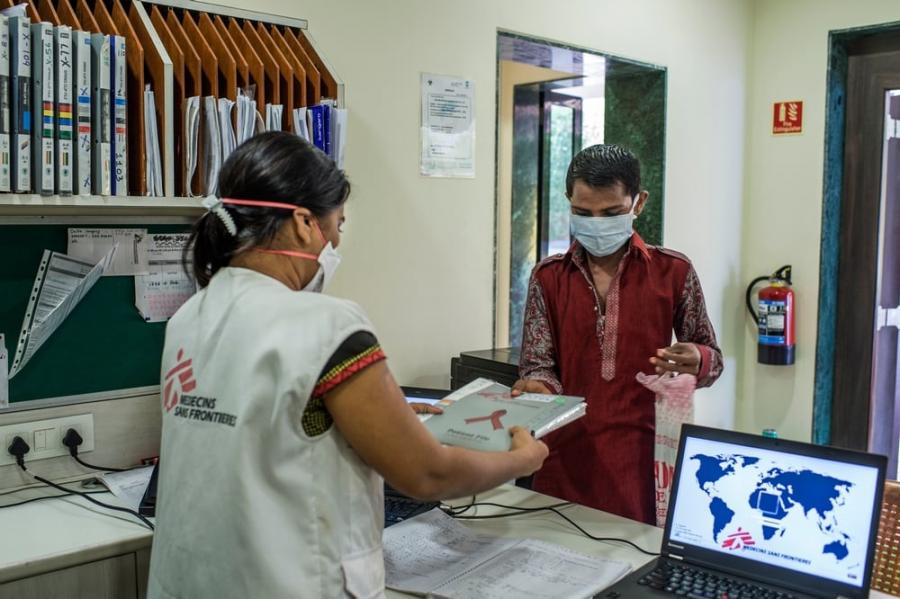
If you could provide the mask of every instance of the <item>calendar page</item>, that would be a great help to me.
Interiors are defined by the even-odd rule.
[[[165,322],[197,291],[195,283],[182,266],[182,254],[188,240],[188,234],[149,234],[147,249],[149,274],[135,276],[135,305],[146,322]]]

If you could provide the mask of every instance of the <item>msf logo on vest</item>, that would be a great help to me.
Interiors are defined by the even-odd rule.
[[[755,545],[755,542],[752,536],[748,531],[744,531],[739,527],[736,533],[729,534],[722,543],[722,548],[734,551]]]
[[[172,368],[168,372],[165,377],[164,396],[164,406],[167,411],[171,411],[179,402],[182,394],[191,393],[196,387],[192,364],[192,359],[184,359],[184,353],[183,349],[179,349],[177,356],[178,363]]]

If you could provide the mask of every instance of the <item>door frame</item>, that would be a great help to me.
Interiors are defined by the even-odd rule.
[[[818,319],[812,425],[813,442],[821,444],[839,444],[859,446],[862,425],[858,418],[845,422],[839,420],[853,413],[852,397],[846,397],[847,385],[835,376],[836,349],[839,338],[838,327],[841,245],[849,243],[842,235],[841,220],[845,211],[842,200],[846,189],[845,174],[845,145],[846,141],[848,74],[851,56],[899,50],[900,21],[873,26],[833,31],[829,32],[829,57],[827,81],[822,221],[820,254]],[[867,332],[874,336],[874,315]],[[866,439],[868,435],[868,411],[864,422]],[[871,371],[871,346],[868,351],[869,371]],[[874,290],[872,296],[872,308],[874,313]],[[878,168],[882,165],[879,153]],[[865,385],[868,390],[870,382],[866,381]],[[867,406],[870,396],[866,395]]]

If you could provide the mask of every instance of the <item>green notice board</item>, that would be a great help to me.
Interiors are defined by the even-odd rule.
[[[134,304],[134,278],[129,276],[101,278],[76,307],[68,318],[9,383],[9,398],[12,402],[158,385],[165,323],[144,323]],[[66,253],[67,233],[69,226],[96,227],[92,225],[0,225],[0,332],[5,334],[11,365],[32,286],[44,249]],[[183,232],[189,229],[184,225],[134,225],[152,233]],[[109,228],[120,228],[128,225],[116,225]]]

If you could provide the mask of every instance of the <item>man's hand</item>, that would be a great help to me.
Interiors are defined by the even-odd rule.
[[[426,403],[412,402],[408,404],[413,410],[417,414],[443,414],[443,409],[437,406]]]
[[[520,379],[512,386],[511,397],[517,397],[525,393],[532,393],[552,395],[553,393],[544,383],[536,380],[528,379]]]
[[[657,374],[663,374],[668,372],[679,373],[686,373],[695,375],[699,374],[701,359],[701,355],[699,350],[694,343],[677,343],[667,348],[657,350],[657,356],[650,358],[650,363],[654,365]]]

